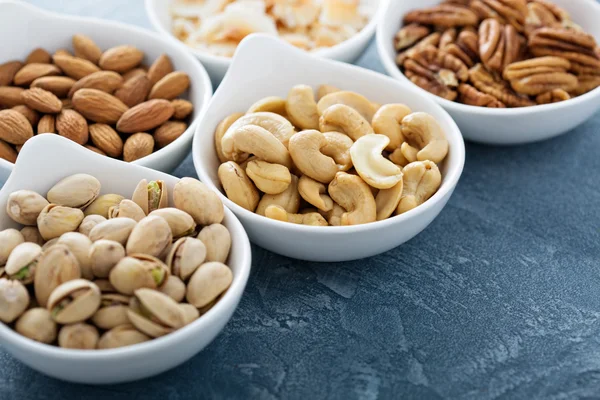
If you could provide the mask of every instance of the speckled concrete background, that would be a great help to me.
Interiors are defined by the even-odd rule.
[[[67,384],[45,377],[20,364],[0,349],[0,399],[69,399],[80,398],[141,399],[233,398],[296,399],[454,398],[463,399],[563,399],[600,397],[600,162],[600,114],[573,132],[548,142],[515,148],[496,148],[467,144],[467,160],[463,177],[447,207],[428,229],[406,244],[379,257],[337,265],[297,262],[254,247],[253,269],[247,291],[231,322],[207,349],[182,366],[153,379],[109,387],[90,387]],[[36,0],[39,6],[69,13],[110,18],[149,27],[141,0],[66,1]],[[373,45],[358,64],[383,72]],[[190,157],[175,173],[177,176],[195,176]]]

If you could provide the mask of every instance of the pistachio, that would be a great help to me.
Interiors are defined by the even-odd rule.
[[[43,247],[42,245],[42,250],[44,251],[49,248],[53,246],[58,243],[59,238],[54,238],[44,243]]]
[[[146,215],[155,210],[160,208],[164,208],[168,206],[168,191],[163,181],[162,180],[147,182],[147,180],[143,179],[138,184],[132,196],[132,201],[139,205]]]
[[[79,232],[87,236],[89,236],[90,233],[93,228],[94,227],[101,222],[106,221],[106,218],[100,215],[94,215],[89,215],[85,216],[78,229],[78,233]]]
[[[71,176],[64,178],[50,189],[47,194],[47,199],[52,203],[63,206],[74,208],[84,208],[91,204],[99,195],[101,185],[99,181],[93,176],[86,174],[76,174]]]
[[[120,260],[117,264],[110,272],[109,278],[110,282],[121,294],[132,295],[136,289],[143,288],[158,289],[166,282],[170,274],[167,266],[160,260],[152,256],[144,254],[132,254]]]
[[[197,238],[201,240],[206,247],[206,261],[215,261],[225,263],[229,254],[231,246],[231,236],[229,231],[223,224],[213,224],[203,228],[200,232]]]
[[[54,289],[63,283],[72,280],[81,278],[81,273],[77,259],[67,246],[56,244],[51,247],[44,250],[37,264],[34,277],[34,288],[35,296],[40,306],[45,307],[50,296]]]
[[[162,287],[159,288],[159,291],[169,296],[175,301],[179,303],[185,298],[186,288],[185,283],[178,277],[174,275],[170,275]]]
[[[190,214],[197,224],[202,225],[209,225],[215,223],[220,223],[224,217],[224,206],[217,194],[201,182],[192,178],[182,178],[175,186],[173,190],[173,199],[175,207]]]
[[[24,242],[23,236],[20,232],[15,229],[6,229],[0,232],[0,267],[5,265],[10,254],[16,246]]]
[[[27,190],[19,190],[9,195],[6,208],[7,213],[14,221],[23,225],[35,226],[40,212],[49,204],[47,200],[39,194],[33,191]]]
[[[186,323],[186,317],[182,308],[172,299],[168,296],[155,290],[143,288],[135,291],[134,296],[131,298],[128,311],[128,317],[132,324],[140,331],[152,337],[157,337],[165,335],[185,325]]]
[[[38,228],[42,237],[46,240],[48,240],[59,237],[64,233],[74,231],[78,228],[84,217],[83,213],[80,209],[62,206],[51,203],[42,210],[37,219]]]
[[[81,271],[82,278],[90,280],[94,277],[91,265],[90,253],[92,242],[86,235],[76,232],[69,232],[64,234],[58,239],[57,244],[63,244],[69,248],[77,260]]]
[[[63,348],[92,350],[95,349],[99,340],[99,335],[98,331],[94,326],[84,323],[75,323],[77,324],[67,325],[62,327],[58,335],[58,345]]]
[[[206,256],[206,248],[203,242],[200,240],[188,237],[184,237],[174,243],[166,259],[166,263],[171,270],[171,273],[179,277],[185,282],[204,261]]]
[[[116,206],[114,206],[109,209],[108,218],[130,218],[137,222],[146,216],[146,215],[140,206],[136,203],[128,199],[124,199]]]
[[[57,331],[57,325],[52,319],[49,311],[43,308],[37,307],[28,310],[18,319],[15,325],[15,330],[22,335],[38,342],[50,344],[56,339]]]
[[[233,279],[232,272],[228,266],[219,262],[209,262],[203,264],[195,271],[187,285],[187,289],[186,298],[189,303],[198,308],[206,306],[228,289]]]
[[[126,245],[126,250],[128,255],[138,253],[147,254],[156,257],[160,257],[166,254],[172,242],[172,234],[169,226],[165,219],[155,216],[148,216],[141,220],[132,230]]]
[[[98,342],[98,349],[109,349],[133,345],[151,340],[151,338],[140,332],[131,325],[122,325],[114,328],[104,333]]]
[[[93,282],[97,285],[103,294],[106,293],[114,293],[118,292],[116,290],[109,281],[108,279],[95,279]]]
[[[114,219],[109,219],[96,225],[89,234],[89,238],[94,242],[102,239],[115,241],[125,245],[136,223],[133,219],[127,218],[112,218]]]
[[[24,242],[15,247],[9,256],[5,268],[5,274],[11,279],[21,281],[24,285],[33,282],[36,266],[43,250],[39,245],[32,243]]]
[[[0,321],[7,323],[11,323],[16,319],[27,309],[29,302],[29,294],[26,288],[20,281],[10,280],[4,278],[0,278]]]
[[[178,238],[190,235],[194,233],[196,226],[194,219],[186,212],[175,208],[163,208],[154,211],[149,214],[149,216],[156,216],[161,217],[167,221],[171,230],[173,238]]]
[[[57,322],[63,324],[69,324],[83,321],[92,316],[99,307],[101,299],[101,294],[100,290],[93,282],[82,279],[76,279],[64,283],[54,289],[48,300],[47,308],[51,313],[53,319]]]
[[[31,226],[25,226],[25,227],[21,229],[20,234],[21,233],[23,237],[25,242],[28,242],[37,244],[41,246],[45,243],[44,239],[41,236],[37,227]]]
[[[110,240],[98,240],[91,245],[90,252],[90,258],[91,268],[94,276],[101,278],[107,278],[109,275],[111,270],[119,261],[125,257],[125,248],[118,242]]]
[[[130,323],[127,315],[127,311],[130,298],[121,294],[111,293],[105,293],[101,295],[101,303],[100,307],[92,317],[91,320],[98,328],[109,330],[117,326]]]
[[[189,324],[195,320],[199,318],[200,314],[198,309],[192,305],[191,304],[183,303],[185,304],[180,304],[180,308],[181,308],[183,312],[185,317],[185,321],[186,325]]]
[[[99,215],[105,218],[108,218],[108,212],[110,208],[120,204],[124,197],[116,194],[106,194],[97,197],[85,210],[85,215]]]

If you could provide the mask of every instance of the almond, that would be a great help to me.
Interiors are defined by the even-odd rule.
[[[161,125],[168,120],[173,115],[174,109],[170,102],[166,100],[157,99],[155,100],[150,100],[140,104],[126,111],[117,122],[117,130],[124,133],[130,133],[147,131]]]
[[[158,127],[154,133],[154,138],[156,145],[160,148],[164,147],[171,143],[178,138],[184,133],[187,128],[187,124],[183,122],[177,121],[168,121]]]
[[[31,63],[26,65],[18,71],[15,75],[13,79],[14,84],[19,86],[28,85],[36,79],[40,77],[47,76],[53,76],[61,74],[61,70],[56,66],[52,64],[35,63]]]
[[[50,133],[56,133],[55,122],[55,116],[51,114],[46,114],[41,117],[38,123],[37,128],[37,133],[39,134]]]
[[[1,140],[0,141],[0,158],[15,164],[17,157],[17,153],[15,149],[9,144]]]
[[[96,65],[89,61],[81,58],[60,54],[58,54],[53,57],[54,62],[65,74],[74,79],[78,80],[84,77],[100,70]]]
[[[17,111],[11,110],[2,110],[0,113],[0,139],[12,144],[18,145],[23,144],[27,140],[33,136],[33,130],[27,118]]]
[[[25,89],[18,87],[0,86],[0,106],[9,107],[13,107],[17,105],[24,104],[23,100],[21,98],[21,94]]]
[[[38,125],[37,124],[40,118],[39,114],[34,110],[31,109],[25,105],[18,105],[12,108],[12,109],[20,113],[26,117],[32,126]]]
[[[81,58],[88,60],[97,65],[102,54],[101,50],[91,38],[85,35],[77,34],[73,36],[72,40],[75,56]]]
[[[145,101],[151,88],[150,81],[146,75],[139,75],[126,81],[121,88],[120,88],[115,92],[115,96],[125,103],[127,106],[132,107]]]
[[[72,98],[73,107],[85,117],[95,122],[111,124],[117,122],[122,115],[128,110],[128,107],[120,100],[113,96],[100,90],[86,88],[77,90]]]
[[[51,62],[51,55],[45,50],[41,48],[36,48],[28,55],[26,59],[25,64],[39,63],[50,64]]]
[[[37,87],[26,90],[21,93],[21,99],[23,100],[24,104],[33,109],[45,113],[56,113],[60,112],[62,108],[62,101],[52,93],[46,90]]]
[[[107,154],[103,152],[99,149],[94,146],[86,144],[84,147],[98,154],[105,156],[107,156]]]
[[[88,140],[89,137],[88,132],[88,127],[87,122],[83,116],[76,111],[71,109],[65,109],[60,112],[56,119],[56,129],[58,134],[71,140],[81,145],[85,144]]]
[[[190,84],[190,79],[186,73],[179,71],[175,71],[166,75],[153,86],[149,96],[150,99],[163,99],[172,100],[186,91]]]
[[[162,55],[158,57],[150,67],[148,71],[148,77],[152,85],[153,85],[165,76],[170,73],[174,71],[174,69],[170,59],[166,54],[162,54]]]
[[[63,76],[46,76],[35,79],[31,84],[31,87],[39,87],[55,94],[57,97],[62,98],[66,97],[70,90],[76,82],[75,80],[69,77]]]
[[[175,111],[174,110],[173,118],[178,119],[185,119],[193,110],[193,104],[187,100],[181,99],[176,99],[171,101]]]
[[[94,124],[89,126],[91,140],[96,147],[111,157],[120,157],[123,150],[123,141],[119,135],[111,126],[104,124]]]
[[[154,144],[154,140],[151,134],[141,132],[140,133],[136,133],[130,136],[125,142],[123,150],[123,157],[124,161],[131,162],[149,155],[153,152]]]
[[[10,61],[0,65],[0,86],[6,86],[11,84],[13,80],[14,76],[22,67],[23,63],[19,61]]]
[[[77,81],[72,87],[68,94],[68,97],[72,97],[77,90],[84,88],[97,89],[111,94],[123,84],[123,78],[118,73],[110,71],[97,71]]]
[[[123,79],[124,83],[125,82],[131,79],[140,75],[145,75],[148,73],[142,68],[135,68],[127,72],[122,75]]]
[[[109,49],[104,52],[99,60],[99,64],[102,69],[123,73],[132,69],[139,65],[143,59],[144,53],[135,47],[127,45],[121,45]]]

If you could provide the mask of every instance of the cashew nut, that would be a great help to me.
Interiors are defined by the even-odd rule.
[[[321,211],[330,211],[333,207],[333,201],[327,194],[327,187],[323,184],[305,175],[304,175],[299,178],[298,189],[301,197],[306,201]]]
[[[402,132],[407,142],[412,146],[419,149],[417,156],[417,160],[421,161],[428,160],[438,163],[442,161],[447,156],[449,144],[442,129],[436,120],[429,114],[422,112],[415,112],[404,117],[402,121]]]
[[[317,96],[317,100],[319,101],[328,94],[340,91],[340,89],[336,87],[331,85],[323,84],[318,87]]]
[[[337,165],[339,171],[346,171],[352,168],[352,162],[350,154],[350,149],[354,142],[347,135],[337,132],[325,132],[324,134],[327,144],[321,148],[321,153],[334,159]]]
[[[235,113],[228,116],[224,119],[218,124],[214,135],[216,152],[220,162],[230,161],[223,153],[221,143],[222,139],[226,132],[233,123],[245,114],[241,113]]]
[[[297,213],[299,209],[301,199],[298,190],[298,179],[295,175],[291,175],[291,182],[287,189],[280,193],[275,195],[267,194],[263,195],[259,202],[255,212],[260,215],[265,215],[266,208],[271,205],[277,205],[282,207],[289,213]]]
[[[317,129],[319,126],[319,114],[317,110],[317,105],[314,99],[314,93],[312,87],[305,85],[296,85],[289,91],[286,104],[286,109],[288,117],[295,126],[301,129]]]
[[[358,176],[342,172],[338,172],[333,180],[329,185],[329,193],[332,199],[347,211],[341,217],[341,225],[354,225],[367,223],[376,221],[376,205],[374,197],[368,185]]]
[[[222,163],[218,170],[218,177],[228,198],[238,205],[250,211],[254,211],[255,210],[260,199],[260,194],[244,171],[239,165],[232,161]]]
[[[225,156],[234,161],[245,160],[248,154],[252,154],[262,160],[269,162],[283,165],[287,167],[292,167],[292,160],[288,151],[284,145],[273,135],[268,130],[256,125],[244,125],[233,130],[229,129],[222,140],[222,151]]]
[[[328,221],[329,225],[334,226],[341,226],[341,219],[343,214],[347,211],[338,204],[334,202],[333,207],[330,211],[324,212],[319,210],[319,213]]]
[[[269,96],[258,101],[251,105],[247,112],[247,114],[262,112],[268,112],[275,113],[287,118],[286,107],[286,100],[280,97],[274,96]]]
[[[397,214],[401,214],[410,210],[420,205],[430,198],[438,189],[441,184],[441,174],[436,164],[431,161],[427,160],[425,161],[419,161],[411,163],[403,169],[404,176],[403,178],[404,186],[402,195],[396,211]]]
[[[246,125],[256,125],[262,127],[268,131],[287,147],[290,138],[295,132],[293,125],[285,118],[278,114],[271,112],[257,112],[255,113],[247,114],[241,117],[233,123],[225,133],[224,138],[233,133],[237,129]]]
[[[326,220],[318,213],[314,212],[313,213],[301,214],[288,213],[283,207],[276,205],[271,205],[266,208],[265,213],[265,217],[285,222],[289,222],[297,224],[309,225],[314,226],[327,226],[328,224]]]
[[[404,140],[402,133],[401,125],[403,118],[412,112],[408,107],[402,104],[388,104],[381,107],[374,115],[372,121],[372,126],[375,133],[385,135],[390,138],[390,142],[386,148],[386,150],[391,152],[400,147]]]
[[[365,135],[374,133],[374,132],[369,122],[356,110],[346,105],[341,104],[337,104],[327,108],[321,116],[319,120],[319,127],[322,133],[323,132],[337,131],[345,134],[355,141],[359,138]]]
[[[419,150],[411,146],[407,142],[403,142],[401,146],[392,152],[389,157],[391,161],[398,165],[403,166],[403,167],[409,164],[409,163],[417,161],[417,155]]]
[[[402,180],[402,169],[384,157],[382,153],[390,140],[387,136],[383,135],[372,134],[361,137],[354,143],[350,150],[352,161],[355,169],[363,180],[371,186],[380,189],[388,189],[394,186]]]
[[[400,201],[403,191],[403,180],[402,180],[391,188],[387,189],[383,189],[379,191],[375,198],[377,214],[377,219],[378,221],[386,219],[391,216],[396,209]]]
[[[283,192],[288,187],[291,182],[291,175],[289,171],[285,166],[277,164],[273,164],[263,161],[255,161],[257,160],[248,162],[245,172],[254,183],[258,189],[267,194],[277,194]]]
[[[372,121],[374,115],[376,110],[374,108],[372,103],[365,97],[357,93],[350,91],[338,91],[327,95],[320,99],[317,105],[319,115],[323,114],[327,108],[337,104],[341,104],[349,106],[358,112],[368,121]]]
[[[327,144],[325,136],[320,132],[316,130],[306,130],[295,134],[290,140],[289,145],[289,151],[295,165],[303,174],[323,183],[328,183],[334,179],[336,172],[338,172],[338,168],[334,159],[323,154],[320,149]]]

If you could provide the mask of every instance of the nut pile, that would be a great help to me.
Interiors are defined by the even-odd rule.
[[[289,91],[287,98],[269,97],[259,100],[245,113],[235,113],[225,118],[217,127],[215,133],[215,148],[221,164],[218,170],[218,177],[227,197],[241,207],[269,218],[293,223],[318,226],[337,225],[354,225],[378,221],[411,210],[429,199],[439,188],[442,178],[437,163],[442,162],[448,153],[449,145],[442,128],[431,115],[421,112],[413,112],[403,104],[377,105],[358,93],[340,90],[330,85],[320,85],[315,101],[313,87],[298,84]]]
[[[191,47],[217,55],[231,57],[240,41],[250,33],[263,33],[277,36],[291,44],[308,51],[334,46],[346,40],[360,31],[368,22],[374,13],[379,0],[216,0],[175,0],[171,7],[173,32],[176,37]]]
[[[469,105],[495,108],[522,107],[559,102],[587,93],[600,85],[600,48],[593,37],[576,25],[566,11],[548,0],[445,0],[440,5],[429,8],[413,10],[404,16],[404,25],[395,36],[394,43],[397,52],[396,63],[411,81],[422,88],[440,97]]]
[[[176,140],[188,127],[186,119],[194,109],[192,103],[179,97],[189,88],[190,80],[186,73],[174,70],[170,59],[165,53],[156,59],[150,67],[143,66],[144,52],[130,45],[121,45],[102,51],[88,36],[77,34],[72,37],[73,53],[64,49],[57,50],[53,55],[40,48],[33,50],[24,61],[13,60],[0,64],[0,157],[14,163],[21,146],[35,134],[57,133],[98,153],[130,162],[146,156]]]
[[[190,323],[209,310],[232,283],[232,272],[226,264],[231,246],[230,232],[222,224],[224,209],[221,200],[201,182],[191,178],[183,178],[173,188],[174,207],[169,207],[167,188],[162,181],[140,181],[131,199],[115,194],[100,195],[100,183],[95,177],[85,174],[76,174],[61,180],[44,196],[31,190],[19,190],[9,196],[6,212],[13,220],[24,226],[21,230],[11,229],[0,231],[0,321],[11,325],[18,333],[39,342],[77,349],[108,349],[144,342],[174,331]]]

